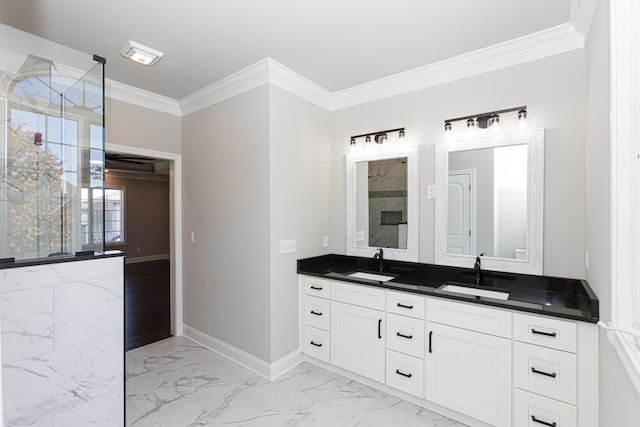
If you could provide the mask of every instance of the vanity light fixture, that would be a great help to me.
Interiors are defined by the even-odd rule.
[[[120,50],[121,55],[137,63],[148,66],[153,65],[165,55],[161,52],[133,41],[128,41]]]
[[[393,129],[374,132],[359,135],[351,136],[350,145],[355,145],[358,138],[364,138],[365,143],[370,143],[372,136],[375,144],[382,144],[388,140],[389,134],[396,133],[399,139],[404,138],[406,134],[405,128],[396,128],[398,129]]]
[[[475,129],[482,129],[491,128],[493,133],[497,134],[501,133],[500,119],[501,120],[500,115],[505,113],[516,112],[520,124],[527,119],[527,106],[519,106],[516,107],[500,110],[477,114],[445,120],[444,123],[446,133],[450,133],[452,130],[452,123],[458,121],[465,121],[469,133],[475,133]]]

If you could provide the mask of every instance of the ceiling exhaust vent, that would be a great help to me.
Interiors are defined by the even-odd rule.
[[[137,63],[150,66],[155,64],[164,54],[161,52],[133,41],[128,41],[122,48],[120,52],[123,56]]]

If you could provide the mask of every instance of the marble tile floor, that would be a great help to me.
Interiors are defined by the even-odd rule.
[[[126,355],[127,384],[126,389],[126,411],[127,426],[135,427],[158,426],[166,427],[207,426],[413,426],[447,427],[461,424],[372,388],[307,363],[303,363],[272,382],[233,362],[183,337],[173,337],[129,351]]]

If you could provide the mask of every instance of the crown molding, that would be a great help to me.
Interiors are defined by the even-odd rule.
[[[303,99],[327,110],[331,110],[332,100],[332,93],[319,85],[276,61],[270,58],[266,58],[269,69],[269,83],[279,87]]]
[[[117,91],[114,98],[177,115],[184,116],[244,93],[265,84],[273,84],[330,112],[402,94],[545,58],[551,56],[583,48],[583,38],[574,25],[567,23],[421,67],[339,91],[331,92],[271,58],[265,58],[204,88],[182,98],[178,101],[131,87],[128,91]],[[593,15],[593,7],[581,6],[579,16],[585,17],[579,22],[586,23]],[[595,5],[595,0],[583,0]]]
[[[511,40],[431,64],[333,93],[331,110],[337,110],[429,87],[529,62],[581,48],[583,47],[582,38],[569,23],[554,27]]]
[[[176,116],[182,115],[178,101],[174,99],[151,92],[132,86],[109,79],[105,79],[105,91],[107,97],[132,104],[162,112]]]
[[[570,7],[569,23],[573,26],[577,33],[580,34],[583,40],[583,45],[586,44],[594,14],[597,2],[597,0],[571,0]]]
[[[182,98],[179,101],[183,116],[187,115],[241,94],[260,86],[269,82],[269,58],[265,58],[208,86]]]

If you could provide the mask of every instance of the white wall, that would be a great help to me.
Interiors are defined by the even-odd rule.
[[[330,154],[329,113],[322,109],[277,87],[270,85],[269,111],[270,137],[270,223],[271,237],[270,246],[271,264],[271,363],[298,348],[298,298],[299,286],[296,271],[296,259],[328,253],[328,249],[323,248],[323,235],[329,235],[330,201]],[[297,239],[297,253],[279,254],[279,241],[284,239]]]
[[[269,88],[265,85],[184,117],[182,125],[182,141],[184,180],[183,207],[184,229],[184,323],[224,342],[266,361],[270,360],[270,256],[273,247],[270,240],[269,129]],[[186,237],[192,230],[195,234],[195,243],[190,243]]]
[[[599,0],[586,47],[587,102],[586,150],[586,242],[590,255],[590,268],[587,272],[587,280],[598,296],[600,304],[600,319],[607,321],[611,319],[610,248],[610,183],[609,90],[609,49],[608,0]],[[621,363],[617,354],[607,339],[606,333],[600,332],[599,366],[600,386],[600,426],[605,427],[626,427],[637,426],[640,419],[640,397],[633,386]]]
[[[182,118],[169,114],[132,104],[113,99],[107,97],[106,102],[105,133],[106,137],[106,143],[173,153],[181,154],[181,128]],[[108,74],[108,63],[106,69]]]
[[[427,199],[427,184],[434,184],[435,142],[443,139],[443,121],[448,118],[522,105],[528,105],[530,128],[545,128],[545,233],[544,274],[581,278],[585,276],[584,266],[585,228],[584,210],[585,196],[584,110],[585,98],[584,52],[574,51],[533,62],[418,91],[333,112],[331,116],[332,127],[331,230],[331,252],[342,254],[346,252],[345,233],[345,155],[349,146],[349,135],[406,126],[408,143],[416,143],[423,146],[420,153],[420,262],[434,263],[434,200]]]

